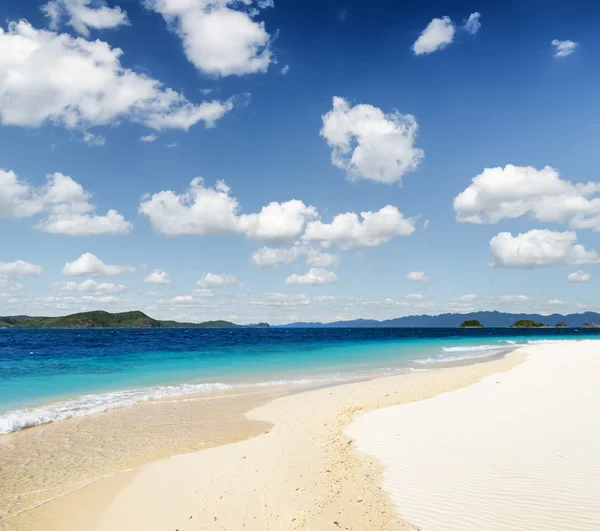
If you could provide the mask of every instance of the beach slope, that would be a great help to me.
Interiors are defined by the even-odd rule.
[[[579,343],[567,342],[530,347],[519,351],[527,356],[523,363],[509,371],[490,376],[471,386],[426,400],[377,410],[359,417],[347,430],[360,452],[377,458],[384,465],[383,485],[401,517],[425,531],[512,531],[599,530],[600,526],[600,425],[598,418],[600,403],[600,342],[588,341]]]

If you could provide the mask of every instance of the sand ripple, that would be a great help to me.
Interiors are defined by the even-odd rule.
[[[368,413],[350,426],[349,431],[361,451],[377,456],[385,466],[384,485],[401,516],[426,531],[516,531],[600,530],[600,384],[600,341],[575,345],[547,345],[528,348],[529,356],[523,364],[506,373],[491,376],[475,385],[425,401],[396,406]]]

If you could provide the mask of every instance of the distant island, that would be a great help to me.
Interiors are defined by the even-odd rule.
[[[483,328],[483,326],[479,321],[475,319],[470,319],[472,320],[467,320],[463,322],[460,326],[462,328]]]
[[[517,321],[528,320],[547,326],[560,328],[570,327],[600,328],[600,314],[595,312],[585,312],[577,314],[554,314],[550,315],[511,313],[494,311],[478,311],[469,313],[447,313],[436,315],[411,315],[387,320],[359,319],[324,323],[320,322],[295,322],[281,326],[293,328],[458,328],[464,323],[470,321],[477,321],[485,328],[511,328]]]
[[[18,316],[0,317],[0,328],[135,328],[270,328],[266,322],[255,325],[244,326],[221,320],[198,323],[191,323],[172,321],[163,321],[154,319],[140,311],[136,311],[117,313],[111,313],[103,311],[90,311],[59,317],[44,317]]]
[[[543,328],[548,326],[540,322],[536,322],[533,320],[519,320],[514,323],[511,327],[512,328]]]

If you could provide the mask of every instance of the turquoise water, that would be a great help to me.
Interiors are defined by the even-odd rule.
[[[422,370],[438,364],[479,359],[509,351],[519,344],[592,338],[600,338],[600,334],[590,329],[542,330],[524,330],[515,335],[513,330],[401,329],[238,329],[80,330],[5,330],[0,330],[0,434],[30,426],[129,405],[142,400],[241,386],[263,386],[281,383],[327,384],[354,378],[418,369]]]

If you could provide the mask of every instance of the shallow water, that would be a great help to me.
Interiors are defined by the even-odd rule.
[[[192,329],[86,330],[0,330],[0,435],[29,427],[119,408],[158,398],[173,398],[205,391],[213,392],[238,387],[266,387],[285,384],[319,385],[417,368],[422,369],[435,364],[475,360],[500,354],[525,343],[600,337],[600,329],[527,330],[489,329],[468,330],[450,329]]]

